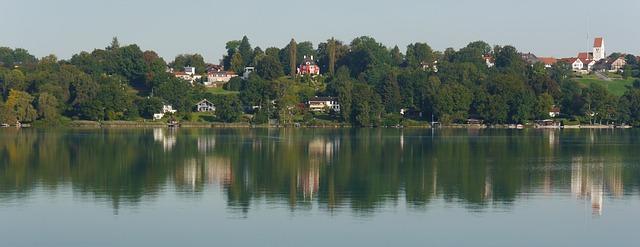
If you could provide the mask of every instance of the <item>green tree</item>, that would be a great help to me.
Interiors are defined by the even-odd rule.
[[[242,106],[238,96],[234,94],[224,95],[219,96],[216,100],[214,100],[216,107],[215,113],[217,118],[222,121],[227,123],[236,122],[240,119],[242,112]]]
[[[248,36],[243,36],[238,47],[238,51],[243,59],[244,67],[251,65],[253,62],[253,52],[254,52],[251,46],[247,37]]]
[[[335,70],[337,55],[337,44],[336,40],[332,37],[328,42],[327,48],[328,58],[328,71],[329,75],[333,75],[335,74]]]
[[[142,98],[137,100],[136,103],[141,116],[144,118],[151,119],[155,113],[160,113],[163,107],[163,102],[161,98],[155,97],[148,97],[146,98]]]
[[[170,104],[177,110],[180,112],[185,113],[191,112],[192,108],[194,107],[195,101],[193,98],[193,88],[190,83],[183,80],[175,79],[175,78],[168,81],[159,86],[158,90],[156,92],[156,96],[160,97],[166,102]]]
[[[32,104],[34,97],[26,92],[15,90],[11,90],[7,99],[6,104],[7,108],[13,111],[18,121],[23,122],[31,122],[37,119],[37,112],[35,108],[34,108]]]
[[[14,111],[13,111],[7,107],[5,103],[1,102],[0,103],[0,124],[12,124],[16,123],[17,119]]]
[[[543,93],[537,97],[537,99],[535,107],[534,117],[541,120],[543,119],[550,118],[549,113],[551,109],[554,105],[554,101],[552,96],[551,95],[547,93]]]
[[[635,126],[640,126],[640,89],[636,88],[632,88],[626,92],[620,99],[621,103],[618,103],[619,108],[618,112],[619,118],[623,122],[628,122]]]
[[[28,85],[27,84],[25,75],[22,71],[17,69],[14,69],[4,73],[2,80],[1,87],[4,99],[8,96],[11,90],[15,90],[22,91],[26,90]]]
[[[206,73],[206,64],[202,55],[198,54],[181,54],[175,57],[173,62],[168,65],[176,70],[181,71],[186,67],[193,67],[196,69],[196,73],[201,74]]]
[[[334,96],[338,96],[338,101],[340,105],[340,120],[346,122],[352,121],[351,113],[352,114],[353,88],[353,83],[350,77],[350,73],[347,67],[344,66],[339,68],[336,74],[330,82],[327,88],[328,93]]]
[[[58,103],[57,98],[50,94],[45,92],[46,93],[40,93],[37,100],[37,111],[40,118],[50,121],[54,121],[58,119],[60,115],[58,111]]]
[[[472,101],[472,94],[467,88],[457,83],[448,83],[441,86],[435,99],[434,106],[434,113],[437,115],[441,122],[446,123],[458,122],[466,120]]]
[[[223,58],[223,64],[224,68],[229,69],[233,66],[231,62],[234,55],[238,50],[238,48],[240,45],[241,40],[233,40],[227,42],[225,47],[227,51],[227,53]]]
[[[386,77],[381,85],[380,90],[381,99],[387,113],[399,113],[400,111],[402,101],[400,93],[400,89],[397,80],[397,76],[394,71],[394,73],[389,73]]]
[[[434,62],[434,56],[432,48],[428,44],[424,43],[416,43],[408,45],[406,55],[406,59],[409,67],[416,68],[422,68],[425,66],[431,67]]]
[[[292,39],[289,44],[289,52],[288,56],[289,62],[289,70],[290,76],[295,77],[295,76],[297,72],[297,45],[296,40]]]
[[[244,63],[243,58],[240,53],[235,53],[232,58],[231,61],[231,65],[230,70],[237,73],[242,73],[244,70]]]
[[[284,75],[284,74],[282,66],[277,58],[269,56],[267,56],[262,59],[258,63],[256,68],[256,72],[263,78],[267,80],[273,80],[278,78]]]
[[[397,66],[399,66],[403,64],[404,62],[404,57],[400,50],[398,46],[397,45],[391,50],[392,64],[392,65]]]
[[[120,44],[118,39],[117,37],[113,37],[112,42],[110,44],[106,49],[109,50],[114,50],[120,48]]]

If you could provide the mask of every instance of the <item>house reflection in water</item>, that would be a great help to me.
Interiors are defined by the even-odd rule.
[[[176,144],[176,134],[174,129],[155,128],[157,129],[153,129],[153,135],[154,141],[161,143],[162,143],[163,149],[165,151],[169,151],[173,149],[173,148]]]
[[[320,170],[320,166],[316,164],[312,164],[307,168],[305,168],[298,171],[297,178],[297,182],[299,190],[301,190],[304,200],[313,200],[315,194],[317,194],[319,188]]]
[[[231,159],[224,157],[208,157],[205,159],[206,181],[209,184],[218,184],[222,186],[229,186],[233,181],[233,175],[231,163]]]
[[[323,160],[330,161],[332,160],[334,154],[339,150],[340,144],[340,139],[333,139],[326,137],[317,137],[309,142],[308,147],[309,156],[311,162],[319,162]]]
[[[202,190],[205,184],[210,185],[215,185],[226,186],[230,185],[233,180],[233,176],[231,162],[228,158],[224,158],[211,156],[203,159],[198,159],[194,158],[186,160],[183,165],[177,168],[175,174],[175,182],[177,187],[189,191],[198,191]]]
[[[571,191],[577,198],[586,200],[590,199],[593,215],[598,216],[602,215],[604,203],[605,192],[609,192],[612,197],[617,198],[623,196],[622,167],[618,164],[609,164],[605,165],[603,161],[599,161],[595,163],[588,162],[584,162],[582,157],[573,158],[571,173]]]
[[[211,136],[207,135],[208,136],[198,136],[197,141],[197,143],[198,151],[202,153],[206,153],[206,152],[214,149],[216,143],[215,136]]]

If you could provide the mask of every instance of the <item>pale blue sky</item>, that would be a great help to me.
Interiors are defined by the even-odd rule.
[[[443,50],[448,47],[461,48],[471,41],[484,40],[492,44],[510,44],[525,52],[533,52],[540,56],[572,56],[591,45],[587,40],[587,31],[592,36],[604,36],[608,53],[614,51],[640,53],[640,25],[637,14],[640,10],[640,0],[621,0],[610,2],[591,0],[431,0],[355,1],[341,0],[307,1],[277,0],[245,0],[241,1],[199,0],[174,1],[158,0],[0,0],[0,46],[19,47],[27,49],[38,57],[53,54],[65,59],[78,52],[107,46],[113,36],[118,36],[122,44],[136,43],[146,50],[155,50],[168,61],[180,53],[201,53],[208,62],[217,62],[223,53],[226,41],[248,35],[253,46],[267,47],[272,46],[283,47],[293,37],[299,41],[309,40],[316,44],[332,36],[347,42],[358,36],[368,35],[389,46],[398,45],[403,48],[411,42],[428,42],[434,49]]]

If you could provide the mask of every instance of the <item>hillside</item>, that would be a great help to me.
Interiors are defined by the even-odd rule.
[[[599,84],[603,86],[609,90],[613,94],[617,96],[623,95],[627,90],[627,86],[631,86],[633,84],[634,78],[630,78],[626,79],[622,78],[620,75],[609,73],[605,75],[611,79],[609,81],[599,77],[596,75],[588,75],[578,76],[575,80],[580,83],[581,86],[586,87],[593,83]]]

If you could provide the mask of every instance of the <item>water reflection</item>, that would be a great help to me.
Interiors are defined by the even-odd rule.
[[[480,212],[496,205],[509,209],[514,202],[533,196],[547,197],[556,196],[572,197],[591,206],[594,216],[603,215],[606,200],[621,199],[638,192],[638,132],[634,130],[619,131],[499,130],[406,130],[365,129],[359,130],[337,129],[206,129],[92,130],[8,130],[0,131],[0,202],[28,197],[38,186],[50,189],[71,186],[78,196],[109,201],[115,210],[122,204],[133,205],[154,200],[154,195],[173,192],[197,197],[214,189],[222,191],[229,208],[243,214],[248,213],[256,202],[266,199],[269,204],[284,205],[294,211],[316,206],[329,212],[343,207],[365,215],[402,201],[408,207],[423,211],[433,200],[439,199]]]

